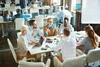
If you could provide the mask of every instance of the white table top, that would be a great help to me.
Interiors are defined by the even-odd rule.
[[[39,54],[53,51],[54,50],[50,49],[51,47],[52,49],[52,47],[56,47],[57,46],[56,43],[57,45],[56,40],[59,40],[60,42],[59,37],[60,36],[54,36],[50,37],[47,37],[53,40],[53,42],[51,43],[47,43],[45,38],[41,46],[39,47],[33,48],[29,48],[29,52],[32,54]],[[74,32],[76,36],[76,38],[84,37],[85,36],[85,32],[83,31],[79,31],[81,32]],[[48,44],[49,48],[48,48],[46,47]],[[42,49],[43,47],[44,49],[44,50]],[[47,50],[45,50],[45,49],[46,49]]]
[[[42,50],[42,47],[37,47],[35,48],[29,49],[30,54],[32,55],[44,53],[50,52],[53,51],[49,48],[45,50]]]
[[[45,53],[53,51],[52,49],[46,47],[46,45],[47,45],[52,48],[53,47],[55,47],[56,46],[54,42],[55,42],[55,41],[51,43],[47,43],[46,40],[45,38],[41,46],[39,47],[31,47],[33,46],[28,47],[28,49],[31,55],[38,54]],[[49,37],[53,39],[54,38],[56,37]]]

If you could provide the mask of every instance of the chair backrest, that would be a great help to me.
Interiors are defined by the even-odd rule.
[[[76,56],[80,56],[86,54],[80,50],[81,49],[76,49]]]
[[[3,21],[3,17],[1,15],[0,17],[0,23],[4,22]]]
[[[86,55],[82,55],[74,58],[68,59],[66,59],[63,63],[63,67],[84,67],[85,65],[85,63]]]
[[[46,66],[44,67],[50,67],[50,64],[51,60],[49,58],[46,63]]]
[[[100,61],[100,48],[98,48],[96,49],[90,50],[87,55],[86,60],[86,62],[90,63],[98,61]]]
[[[18,67],[50,67],[50,64],[51,60],[49,58],[46,63],[45,65],[43,62],[29,62],[23,61],[19,61],[19,63]]]
[[[15,24],[16,30],[20,30],[22,25],[24,25],[25,19],[23,18],[16,18],[15,20]]]
[[[18,67],[45,67],[45,64],[42,62],[30,62],[20,61]]]
[[[17,64],[17,57],[13,46],[10,40],[8,39],[7,39],[9,47],[12,53],[14,59]]]
[[[63,63],[56,57],[55,56],[53,60],[54,62],[54,67],[63,67]]]

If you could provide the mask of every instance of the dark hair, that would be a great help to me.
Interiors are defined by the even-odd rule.
[[[30,20],[29,23],[30,26],[34,24],[33,23],[36,21],[34,20]]]
[[[70,20],[66,17],[65,16],[64,20],[68,20],[68,21]]]
[[[17,14],[18,13],[22,13],[22,10],[20,9],[16,9]]]
[[[68,28],[64,28],[64,32],[63,30],[64,34],[64,35],[69,36],[70,34],[70,32]]]

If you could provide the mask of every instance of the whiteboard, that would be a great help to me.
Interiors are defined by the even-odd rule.
[[[81,20],[82,24],[100,24],[100,0],[83,0],[82,5],[82,19]]]

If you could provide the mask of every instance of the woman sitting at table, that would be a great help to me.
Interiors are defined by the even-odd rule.
[[[99,39],[98,41],[99,37],[95,32],[92,27],[92,26],[89,25],[85,27],[85,31],[87,35],[87,37],[86,37],[80,42],[80,46],[76,47],[80,49],[87,54],[89,50],[98,48],[99,44]]]
[[[48,30],[48,36],[52,36],[56,35],[56,28],[54,24],[53,23],[53,19],[52,18],[48,18],[47,21],[47,25],[46,26]]]
[[[63,34],[62,38],[56,47],[52,48],[56,51],[57,50],[61,50],[61,52],[63,60],[69,58],[77,57],[76,56],[76,39],[74,39],[70,33],[69,29],[67,28],[65,28],[63,32],[65,33],[63,33],[64,35]]]
[[[34,46],[34,41],[30,40],[28,40],[28,34],[27,36],[28,32],[28,26],[24,25],[21,27],[21,33],[18,38],[17,45],[17,50],[16,51],[18,60],[19,59],[21,59],[26,56],[28,51],[28,47],[32,47],[33,44]]]

